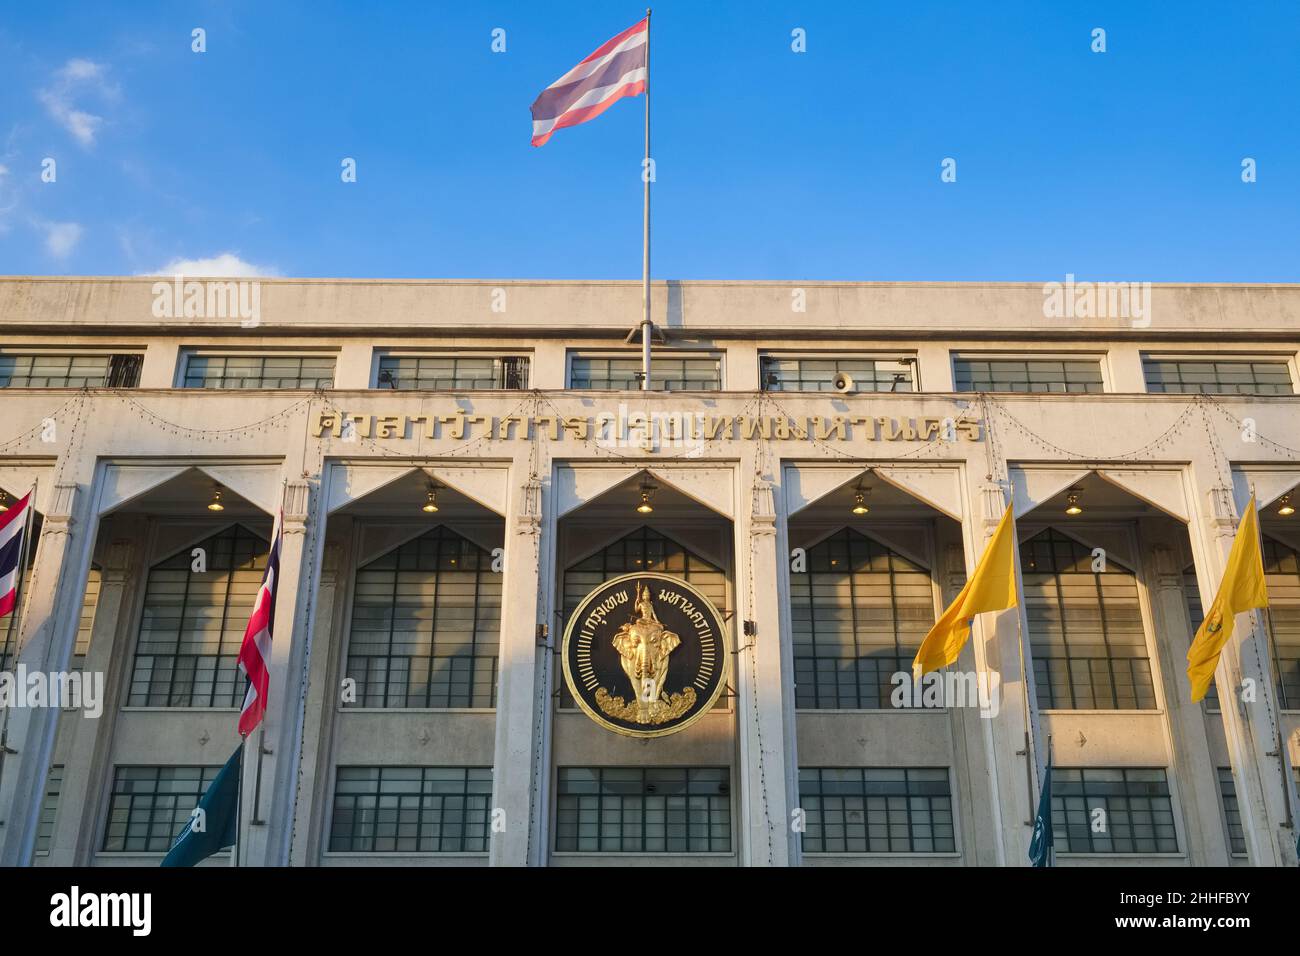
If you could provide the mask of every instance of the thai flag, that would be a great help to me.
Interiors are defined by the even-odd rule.
[[[265,572],[245,633],[238,657],[238,665],[249,681],[238,725],[239,734],[246,737],[261,722],[265,714],[269,682],[269,668],[282,543],[283,517],[282,511],[278,517]]]
[[[12,613],[16,608],[18,586],[22,568],[23,538],[29,515],[31,491],[26,496],[0,515],[0,616]]]
[[[546,143],[555,130],[580,124],[599,116],[619,98],[645,93],[648,76],[647,51],[649,21],[648,17],[605,43],[541,93],[531,107],[533,122],[532,146],[540,146]]]

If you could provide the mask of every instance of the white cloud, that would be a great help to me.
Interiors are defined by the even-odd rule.
[[[80,224],[73,222],[60,223],[56,222],[47,222],[39,224],[45,232],[45,247],[48,254],[57,259],[64,259],[71,253],[82,237],[84,230]]]
[[[280,274],[274,267],[261,266],[242,260],[236,252],[223,252],[211,257],[195,259],[173,259],[158,269],[140,274],[162,276],[179,275],[190,277],[226,277],[241,278],[274,277]]]
[[[48,114],[63,127],[84,147],[91,147],[105,121],[103,117],[78,107],[74,101],[83,94],[89,93],[106,102],[117,101],[120,90],[107,80],[107,67],[81,57],[69,60],[55,72],[53,85],[38,92],[38,99],[45,107]]]

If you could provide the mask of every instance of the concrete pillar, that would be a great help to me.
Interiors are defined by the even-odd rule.
[[[1215,677],[1219,691],[1222,717],[1249,858],[1255,866],[1296,866],[1294,822],[1288,827],[1287,802],[1295,784],[1285,777],[1278,740],[1279,714],[1267,637],[1259,611],[1238,616],[1234,633],[1222,651]],[[1192,513],[1192,532],[1198,582],[1203,606],[1208,609],[1219,587],[1245,502],[1235,502],[1231,488],[1221,483],[1208,462],[1197,477],[1199,487],[1208,490]],[[1184,670],[1181,694],[1189,695]]]
[[[1150,582],[1149,594],[1155,638],[1156,666],[1167,716],[1166,723],[1171,745],[1170,783],[1175,781],[1184,823],[1184,849],[1192,866],[1228,866],[1229,850],[1221,813],[1217,771],[1210,751],[1201,705],[1192,703],[1186,688],[1186,653],[1191,633],[1182,586],[1182,563],[1173,541],[1159,541],[1149,552],[1143,547],[1144,580]]]
[[[737,501],[741,503],[735,521],[736,606],[739,610],[732,631],[736,660],[739,778],[735,785],[740,800],[740,858],[743,866],[788,866],[798,858],[790,812],[798,804],[792,666],[781,638],[781,602],[777,524],[785,519],[777,514],[777,496],[769,476],[758,476],[742,463],[738,473]],[[753,622],[755,633],[745,634],[745,621]]]
[[[543,759],[543,737],[548,734],[552,708],[549,694],[542,690],[546,660],[561,637],[552,626],[544,637],[539,631],[539,623],[546,620],[542,597],[542,566],[547,563],[543,554],[541,481],[534,475],[522,474],[528,466],[526,458],[511,468],[512,489],[506,517],[498,694],[496,704],[493,822],[489,858],[492,866],[538,865],[545,862],[548,845],[548,817],[542,797],[550,778],[548,761]]]
[[[101,566],[100,593],[82,674],[86,675],[103,674],[105,694],[101,718],[92,720],[73,712],[63,718],[72,722],[68,731],[72,737],[65,765],[48,866],[88,866],[102,836],[97,830],[98,811],[109,762],[113,728],[130,680],[132,627],[134,619],[132,598],[138,578],[137,567],[144,551],[130,541],[114,541],[105,549]]]
[[[312,640],[300,762],[301,772],[297,781],[298,790],[289,849],[289,866],[315,866],[328,839],[331,795],[329,789],[333,723],[341,702],[340,670],[343,656],[336,637],[347,638],[336,622],[340,593],[342,548],[336,541],[325,544],[312,619],[306,623]],[[350,531],[351,519],[329,519],[340,522]]]
[[[71,658],[93,546],[93,525],[87,521],[88,496],[79,494],[75,480],[59,481],[44,496],[46,503],[41,538],[19,626],[17,666],[25,665],[29,673],[65,670]],[[0,818],[4,823],[0,836],[0,866],[29,865],[33,853],[39,821],[39,814],[57,730],[59,708],[47,707],[10,708],[7,713],[8,723],[7,746],[0,783]]]

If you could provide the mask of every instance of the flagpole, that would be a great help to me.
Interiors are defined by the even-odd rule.
[[[646,11],[645,106],[645,158],[642,171],[644,191],[643,224],[643,315],[641,326],[642,363],[642,390],[649,390],[651,385],[651,312],[650,271],[650,238],[651,232],[650,209],[651,159],[650,148],[650,21],[651,11],[648,7]]]
[[[236,815],[235,840],[232,850],[230,861],[231,867],[238,867],[242,824],[243,774],[247,735],[241,733],[240,737],[241,741],[239,755],[236,791]]]

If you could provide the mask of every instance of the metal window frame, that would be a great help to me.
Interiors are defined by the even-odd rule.
[[[896,364],[905,364],[911,367],[910,389],[905,392],[874,388],[870,389],[860,388],[859,391],[881,394],[915,394],[921,392],[918,352],[891,352],[876,350],[865,352],[843,352],[833,351],[821,352],[804,350],[787,352],[776,350],[760,350],[758,374],[759,390],[765,391],[825,393],[826,390],[798,388],[769,389],[766,384],[764,366],[769,361],[831,361],[836,363],[836,372],[841,371],[838,362],[856,362],[871,361],[873,365],[873,385],[877,383],[879,374],[875,367],[875,363],[892,361]],[[801,368],[798,381],[802,387],[804,380]]]
[[[333,389],[337,380],[339,353],[318,348],[250,349],[244,350],[201,347],[181,348],[174,385],[177,389],[229,391],[284,390],[312,390],[318,388]],[[191,377],[189,372],[192,361],[197,358],[210,359],[256,359],[259,363],[259,374],[256,379],[262,383],[254,387],[231,389],[203,384],[193,385],[187,384]],[[298,363],[297,386],[266,385],[265,366],[268,359],[295,359]],[[303,385],[302,362],[314,359],[330,359],[333,363],[333,371],[327,384]],[[217,380],[226,381],[223,365],[223,375]],[[314,382],[320,383],[322,379],[312,378]]]
[[[553,852],[557,854],[592,854],[649,856],[730,855],[735,852],[735,818],[731,768],[727,766],[673,765],[599,766],[566,765],[555,767],[552,833]],[[685,774],[684,806],[687,849],[646,850],[647,830],[645,799],[653,794],[646,790],[648,772],[678,770]],[[583,770],[595,773],[597,785],[597,849],[580,849],[581,837],[575,837],[574,848],[560,848],[559,816],[565,799],[581,799],[589,794],[564,794],[561,789],[562,775],[565,770]],[[624,845],[623,822],[628,806],[625,798],[620,797],[618,808],[618,847],[606,847],[604,776],[607,771],[639,773],[640,787],[639,849],[627,849]],[[699,795],[690,793],[692,772],[718,771],[722,774],[725,791],[717,795],[707,795],[709,803],[705,811],[706,849],[691,848],[690,825],[700,823],[691,819],[690,797]],[[714,827],[720,824],[714,818],[725,811],[725,846],[715,847]]]
[[[490,574],[491,553],[470,538],[455,531],[442,522],[353,568],[351,595],[347,609],[347,638],[342,647],[342,667],[344,677],[353,677],[361,691],[358,702],[341,704],[342,710],[419,710],[424,711],[495,710],[497,703],[501,635],[497,631],[497,655],[479,655],[480,588],[485,575]],[[477,551],[474,584],[474,611],[471,635],[470,673],[468,684],[470,703],[466,705],[450,704],[451,686],[449,681],[449,702],[443,706],[400,704],[389,704],[393,660],[398,657],[408,662],[419,660],[429,661],[429,672],[425,682],[423,698],[428,703],[432,698],[433,662],[438,655],[394,655],[392,651],[396,614],[390,615],[385,655],[353,655],[353,638],[358,605],[356,599],[360,575],[374,564],[409,547],[416,547],[431,536],[436,536],[439,563],[444,545],[453,539]],[[384,683],[381,703],[365,702],[372,660],[384,660]],[[487,666],[490,674],[490,699],[487,705],[474,703],[475,680],[480,666]],[[434,575],[430,644],[431,651],[436,650],[438,581],[443,569],[436,568],[427,573]],[[397,565],[393,570],[393,608],[402,571],[399,553],[395,559]],[[367,660],[364,674],[358,677],[352,665],[357,657]]]
[[[164,845],[150,845],[153,838],[151,833],[158,815],[157,799],[159,795],[158,788],[163,770],[199,770],[198,790],[173,795],[179,798],[192,795],[195,808],[223,765],[181,764],[114,764],[105,805],[103,833],[99,845],[101,853],[150,854],[167,853],[192,809],[185,810],[184,816],[178,819],[175,814],[180,805],[173,809],[172,825]],[[155,802],[147,810],[145,848],[127,846],[128,834],[135,811],[136,797],[142,795],[130,793],[118,787],[122,781],[122,773],[127,770],[152,770],[153,789],[150,795]],[[115,803],[119,797],[127,798],[127,821],[122,837],[123,847],[110,849],[108,845]]]
[[[1260,353],[1256,352],[1143,352],[1139,355],[1146,394],[1207,394],[1260,397],[1300,394],[1296,386],[1300,379],[1295,352]],[[1146,367],[1152,363],[1197,364],[1202,365],[1234,364],[1241,365],[1270,364],[1285,366],[1290,380],[1291,391],[1287,393],[1222,391],[1207,392],[1203,390],[1153,391]],[[1252,384],[1258,384],[1254,369],[1251,370]],[[1180,369],[1179,376],[1181,383],[1182,373]]]
[[[1083,549],[1090,554],[1091,550],[1082,542],[1053,525],[1049,525],[1018,542],[1022,581],[1027,574],[1045,575],[1041,569],[1026,570],[1024,549],[1045,535],[1050,535],[1053,568],[1051,574],[1055,606],[1059,616],[1061,641],[1067,652],[1063,655],[1043,653],[1036,648],[1036,637],[1026,620],[1031,666],[1034,670],[1035,702],[1039,710],[1128,711],[1156,712],[1161,709],[1150,641],[1150,631],[1142,603],[1142,590],[1138,573],[1120,562],[1108,558],[1105,572],[1091,572],[1097,600],[1101,640],[1107,651],[1106,658],[1076,656],[1070,653],[1070,642],[1065,620],[1065,604],[1061,583],[1062,570],[1058,567],[1054,545],[1057,539],[1067,541],[1074,549]],[[1144,658],[1116,657],[1112,652],[1109,623],[1106,614],[1101,575],[1115,573],[1112,568],[1119,568],[1131,579],[1142,626],[1146,654]],[[1152,702],[1150,706],[1123,706],[1118,701],[1115,662],[1145,660],[1147,681]],[[1068,704],[1056,700],[1049,669],[1044,680],[1039,679],[1038,666],[1041,661],[1046,669],[1052,660],[1065,661],[1069,692]],[[1098,703],[1098,691],[1091,674],[1091,662],[1106,661],[1112,705],[1105,706]],[[1088,666],[1088,685],[1092,698],[1091,706],[1080,705],[1076,699],[1074,662],[1085,662]],[[1133,687],[1139,687],[1136,675],[1130,666]],[[1026,613],[1030,603],[1026,597]]]
[[[422,765],[360,765],[346,764],[334,768],[327,830],[324,839],[323,854],[459,854],[482,855],[490,851],[493,802],[492,789],[485,793],[470,793],[471,773],[484,771],[491,783],[494,776],[492,766]],[[416,849],[379,849],[376,845],[379,839],[379,804],[383,796],[384,772],[392,770],[420,770],[420,791],[415,794],[417,819]],[[374,791],[365,795],[374,799],[368,835],[357,836],[355,829],[348,839],[352,845],[343,849],[335,848],[336,836],[334,832],[339,798],[357,794],[339,794],[340,781],[344,770],[378,771]],[[426,800],[433,795],[425,792],[431,772],[457,771],[461,772],[462,830],[458,837],[449,838],[443,832],[446,797],[453,794],[436,795],[442,797],[436,809],[425,806]],[[469,831],[471,820],[471,799],[482,801],[482,835],[478,838],[471,838]],[[419,849],[426,828],[438,827],[438,848],[429,850]],[[466,849],[465,845],[470,839],[481,839],[483,847]],[[457,841],[458,846],[448,847],[443,844],[449,839]],[[369,846],[355,846],[357,839],[366,840]],[[398,814],[403,809],[399,801]],[[477,817],[478,807],[472,812]],[[436,811],[437,819],[430,818]],[[353,813],[360,812],[353,806]]]
[[[1053,767],[1052,820],[1055,843],[1062,853],[1093,854],[1107,856],[1137,856],[1182,853],[1178,831],[1178,817],[1167,767],[1062,767]],[[1146,810],[1154,816],[1154,801],[1161,799],[1166,801],[1173,837],[1173,848],[1163,848],[1158,845],[1161,838],[1152,833],[1157,846],[1154,850],[1136,849],[1136,835],[1130,832],[1128,839],[1134,848],[1126,850],[1098,848],[1091,825],[1091,812],[1099,807],[1104,810],[1108,826],[1108,840],[1114,845],[1118,839],[1109,826],[1115,810],[1111,805],[1111,796],[1089,796],[1087,775],[1091,772],[1118,772],[1126,792],[1119,798],[1125,801],[1146,800],[1152,803]],[[1143,781],[1129,781],[1130,773],[1140,771],[1160,771],[1165,793],[1149,796],[1131,792],[1134,786],[1147,784]],[[1081,796],[1062,793],[1058,775],[1063,771],[1080,774],[1079,781]],[[1072,821],[1064,802],[1067,798],[1084,800],[1083,821]],[[1086,836],[1087,847],[1072,847],[1069,836],[1070,826],[1081,827]],[[1132,815],[1131,803],[1123,808]],[[1099,800],[1101,804],[1089,802]]]
[[[842,856],[955,854],[961,852],[951,767],[803,767],[798,769],[796,784],[800,806],[805,810],[806,828],[800,839],[801,849],[804,853]],[[810,819],[809,802],[813,799],[820,801],[827,799],[825,771],[858,773],[864,802],[863,835],[866,849],[827,849],[825,833],[818,834],[819,848],[808,847],[814,826],[825,827],[824,821],[815,823]],[[907,838],[907,849],[894,849],[894,810],[886,803],[886,840],[889,845],[887,849],[873,849],[865,801],[871,798],[866,792],[870,782],[867,775],[873,772],[903,773]],[[914,793],[914,784],[919,785],[922,781],[914,781],[912,774],[917,771],[942,772],[947,791],[945,795]],[[934,814],[938,800],[946,801],[945,810],[950,820],[951,846],[940,847],[934,824]],[[925,839],[932,849],[917,849],[919,826],[914,824],[914,800],[925,800],[929,832]],[[809,773],[816,773],[816,791],[805,789],[805,775]],[[819,803],[817,810],[818,816],[825,811]],[[847,845],[847,832],[843,838]]]
[[[86,387],[100,388],[115,387],[110,385],[113,361],[118,356],[136,356],[142,363],[145,353],[143,348],[122,348],[111,346],[100,348],[89,348],[78,346],[69,349],[11,348],[0,349],[0,358],[67,359],[67,372],[71,371],[72,362],[79,358],[104,358],[104,373],[102,381],[97,385],[74,385],[70,384],[52,385],[12,385],[12,378],[8,383],[0,384],[0,389],[14,388],[33,389],[74,389]],[[70,374],[64,374],[63,379],[73,378]],[[29,374],[24,377],[29,379],[34,376]]]
[[[1112,392],[1112,377],[1108,364],[1109,355],[1108,351],[1063,352],[1059,351],[1043,352],[1009,352],[1001,351],[985,352],[962,350],[953,350],[949,355],[954,394],[977,394],[982,391],[1000,395],[1071,395],[1104,394]],[[1096,362],[1100,378],[1101,392],[1073,391],[1054,392],[1044,390],[1020,392],[985,389],[962,390],[957,387],[959,362],[998,362],[1025,363],[1028,378],[1028,364],[1032,362],[1062,362],[1062,384],[1066,386],[1064,364],[1070,362]]]
[[[370,388],[380,390],[408,391],[435,390],[416,387],[406,388],[395,388],[379,383],[379,377],[386,359],[450,359],[454,360],[492,359],[494,363],[494,376],[504,376],[503,362],[508,359],[522,360],[527,364],[523,383],[516,388],[503,384],[498,384],[486,389],[475,386],[454,385],[436,390],[443,391],[464,391],[497,390],[523,391],[531,388],[536,364],[534,352],[530,349],[510,350],[501,351],[485,349],[392,349],[378,348],[373,351],[370,379]]]
[[[654,352],[651,368],[652,384],[656,376],[655,367],[661,368],[664,361],[710,360],[717,364],[717,387],[699,389],[691,388],[652,388],[651,391],[669,392],[692,391],[723,391],[726,387],[727,372],[726,367],[726,351],[722,349],[660,349]],[[610,385],[601,386],[590,384],[583,386],[574,386],[574,361],[578,359],[591,360],[622,360],[640,362],[640,352],[574,348],[566,350],[565,365],[565,376],[566,388],[570,390],[611,391],[623,391],[640,390],[639,380],[627,389],[617,388]]]

